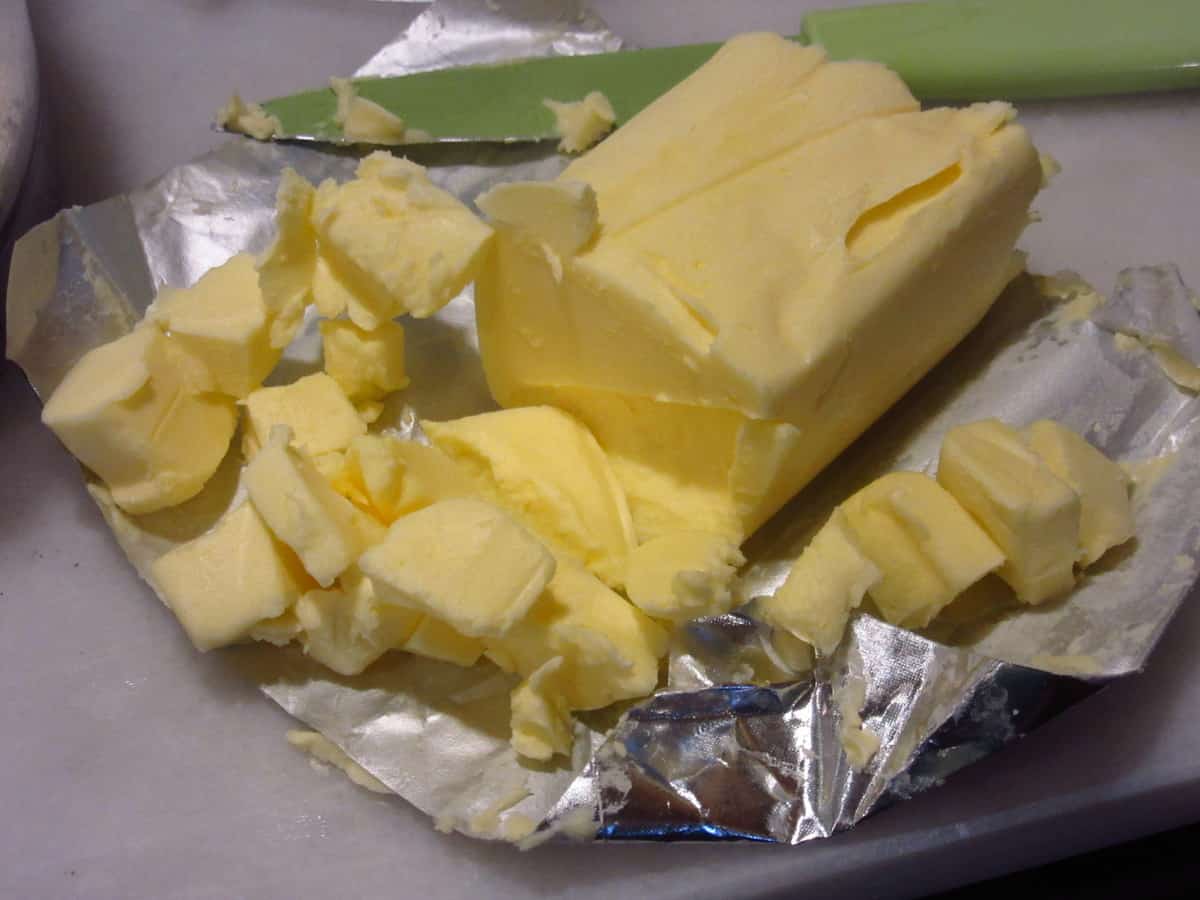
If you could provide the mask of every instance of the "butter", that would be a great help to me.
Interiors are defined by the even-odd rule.
[[[935,615],[968,587],[1005,562],[1005,556],[989,536],[944,488],[927,475],[910,472],[894,472],[875,480],[841,504],[845,526],[864,555],[880,570],[881,578],[867,591],[886,621],[909,628],[925,627]]]
[[[1123,544],[1135,534],[1130,491],[1130,479],[1122,468],[1073,431],[1051,420],[1039,420],[1024,430],[1024,437],[1030,447],[1057,477],[1069,485],[1080,497],[1079,537],[1081,565],[1088,566],[1100,559],[1108,549]]]
[[[614,127],[616,116],[610,101],[602,92],[591,91],[582,100],[565,102],[547,99],[542,102],[554,114],[556,131],[560,138],[559,150],[568,153],[580,153],[596,143]]]
[[[979,522],[1007,557],[997,574],[1013,588],[1022,603],[1036,604],[1069,591],[1075,583],[1074,566],[1079,556],[1080,496],[1026,445],[1018,431],[996,420],[991,419],[955,427],[945,435],[939,458],[937,481]]]
[[[276,237],[258,263],[260,284],[263,299],[271,319],[270,343],[273,348],[284,348],[290,343],[302,323],[304,310],[312,298],[312,286],[316,261],[316,237],[310,221],[314,192],[312,185],[290,168],[284,168],[276,198]]]
[[[819,48],[804,48],[774,35],[750,35],[732,40],[707,64],[561,173],[561,180],[591,184],[599,207],[599,232],[578,254],[554,262],[527,230],[504,228],[497,233],[495,254],[477,283],[476,302],[482,355],[490,388],[503,407],[548,402],[563,405],[594,429],[603,449],[643,472],[647,504],[632,499],[639,488],[622,478],[636,515],[641,504],[647,520],[669,505],[668,485],[674,472],[657,413],[668,403],[704,432],[720,434],[727,459],[744,424],[755,433],[733,470],[759,493],[756,510],[742,515],[741,532],[763,521],[849,444],[973,328],[1021,265],[1013,250],[1042,177],[1037,155],[1006,103],[922,111],[897,77],[874,63],[828,62]],[[727,517],[745,490],[730,477],[717,496],[710,518]],[[621,435],[598,424],[618,402],[629,408]],[[648,528],[678,530],[677,522]]]
[[[399,323],[390,321],[381,323],[374,331],[365,331],[348,320],[330,320],[320,322],[325,371],[352,401],[377,400],[387,394],[407,387],[410,381],[405,369],[404,330]]]
[[[315,261],[311,286],[312,300],[319,314],[327,319],[334,319],[343,314],[352,305],[358,305],[358,299],[325,257],[318,254]]]
[[[563,668],[564,657],[555,657],[542,664],[511,693],[511,744],[518,754],[535,760],[547,761],[557,754],[569,754],[572,746],[572,719],[564,699],[554,689],[554,679]]]
[[[355,300],[347,310],[354,324],[368,331],[403,313],[425,318],[440,309],[474,279],[490,244],[491,230],[450,194],[432,185],[423,167],[380,151],[361,160],[355,180],[339,185],[329,179],[320,185],[313,202],[311,219],[317,233],[322,255],[326,256]]]
[[[554,657],[563,657],[561,670],[555,679],[561,696],[571,710],[599,709],[620,700],[646,696],[654,690],[658,681],[658,660],[668,651],[668,633],[585,569],[568,559],[559,559],[553,577],[539,600],[504,637],[487,641],[487,656],[504,670],[527,678]]]
[[[471,474],[439,449],[387,435],[365,435],[354,439],[346,452],[341,478],[334,479],[334,487],[384,524],[390,524],[400,517],[431,505],[440,500],[478,495],[483,489]]]
[[[292,552],[275,539],[251,503],[243,503],[222,517],[211,531],[169,551],[151,564],[150,575],[155,588],[181,623],[193,644],[202,652],[246,639],[263,620],[272,620],[280,616],[313,584]]]
[[[372,579],[381,602],[429,613],[467,637],[498,637],[507,633],[529,610],[553,576],[556,561],[543,544],[499,508],[479,500],[463,498],[441,501],[394,521],[383,541],[365,552],[358,565]]]
[[[258,388],[277,363],[283,351],[272,346],[269,337],[269,317],[259,286],[259,276],[252,256],[243,253],[234,256],[224,264],[208,271],[191,287],[183,289],[164,287],[146,316],[161,326],[192,364],[190,378],[196,390],[218,392],[239,399]]]
[[[734,602],[731,584],[745,559],[736,545],[723,536],[704,532],[682,531],[659,536],[640,545],[630,553],[625,581],[626,592],[632,603],[652,617],[676,622],[728,612]]]
[[[42,418],[74,456],[108,485],[115,503],[127,513],[139,515],[174,506],[196,495],[216,470],[228,448],[237,420],[233,399],[215,393],[196,394],[185,381],[189,365],[155,323],[145,323],[127,335],[89,351],[68,372],[43,407]]]
[[[287,426],[276,426],[267,442],[245,468],[244,479],[251,501],[274,535],[296,553],[304,567],[320,586],[329,587],[366,549],[384,538],[384,528],[337,493],[316,468],[307,452],[290,444],[291,434]]]
[[[388,145],[401,144],[405,142],[406,126],[404,121],[378,104],[360,96],[356,92],[354,83],[348,78],[330,78],[330,85],[337,102],[335,120],[342,130],[343,135],[348,141]]]
[[[445,623],[433,616],[425,615],[420,618],[416,628],[403,645],[403,649],[411,653],[467,667],[475,664],[483,654],[485,648],[482,641],[464,636]]]
[[[387,786],[351,758],[334,743],[316,731],[300,730],[290,730],[285,734],[289,744],[307,753],[313,761],[333,766],[340,770],[355,784],[371,792],[389,795],[393,793]]]
[[[816,534],[793,565],[785,582],[773,595],[760,601],[758,609],[763,620],[800,638],[814,647],[824,656],[830,656],[840,643],[852,610],[858,607],[866,593],[877,587],[882,579],[882,571],[862,550],[842,511],[838,508]]]
[[[253,458],[275,427],[285,425],[291,430],[294,443],[311,455],[318,455],[347,448],[355,438],[366,433],[366,425],[336,381],[326,373],[314,373],[286,385],[262,388],[249,394],[242,402],[246,412],[243,439],[243,452],[248,459]]]
[[[260,104],[244,102],[238,93],[234,92],[227,103],[218,110],[215,118],[217,126],[230,131],[239,132],[260,140],[267,140],[283,132],[282,122],[275,116],[268,113]]]
[[[482,484],[489,499],[511,511],[526,526],[543,538],[559,554],[575,558],[611,586],[619,586],[624,576],[627,554],[637,545],[626,500],[605,455],[590,433],[567,413],[548,407],[528,407],[482,414],[443,422],[424,421],[421,425],[433,443]]]
[[[476,204],[493,223],[523,230],[546,245],[560,257],[573,255],[590,242],[598,227],[598,208],[595,193],[589,184],[576,181],[555,181],[551,182],[507,182],[494,186],[477,198]]]

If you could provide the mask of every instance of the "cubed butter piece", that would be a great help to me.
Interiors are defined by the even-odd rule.
[[[981,524],[1007,558],[998,571],[1023,603],[1036,604],[1070,591],[1075,582],[1074,566],[1079,556],[1080,496],[1026,445],[1020,433],[998,420],[989,419],[955,427],[946,434],[940,451],[937,480]]]
[[[682,531],[661,535],[640,545],[629,554],[625,584],[627,596],[642,611],[655,618],[678,622],[700,617],[725,613],[732,607],[734,600],[731,584],[745,558],[736,545],[722,535],[696,531]]]
[[[351,290],[325,257],[318,254],[315,263],[311,288],[313,302],[319,314],[328,319],[335,319],[347,310],[349,306],[358,303],[357,299]]]
[[[302,324],[304,310],[310,301],[317,250],[316,235],[309,220],[315,193],[312,185],[290,168],[284,168],[277,193],[275,239],[258,263],[260,288],[270,319],[270,345],[281,350],[289,344]]]
[[[541,594],[555,571],[555,559],[541,542],[500,508],[473,498],[444,500],[395,520],[383,541],[363,554],[359,567],[372,579],[381,602],[403,606],[434,615],[466,637],[498,637],[508,632],[528,611]]]
[[[881,578],[867,592],[888,622],[911,628],[925,627],[939,611],[967,588],[1005,562],[1004,554],[988,535],[945,489],[925,474],[895,471],[872,482],[842,504],[845,525],[864,555],[881,570]]]
[[[71,453],[108,485],[115,503],[127,513],[138,515],[176,505],[198,494],[225,456],[237,422],[234,400],[221,394],[196,394],[184,380],[187,367],[156,324],[146,322],[127,335],[89,351],[68,372],[43,407],[42,421],[51,428]]]
[[[349,320],[329,320],[320,322],[325,372],[334,379],[351,400],[375,399],[408,386],[409,380],[405,370],[404,328],[396,321],[383,322],[373,331],[365,331]]]
[[[569,754],[572,746],[572,719],[565,701],[556,689],[555,681],[564,667],[563,657],[554,657],[538,668],[511,693],[511,744],[518,754],[534,760],[547,761],[557,754]]]
[[[292,552],[275,539],[252,504],[243,503],[222,517],[211,531],[167,552],[151,565],[151,580],[198,650],[207,650],[241,641],[261,622],[279,617],[313,584]]]
[[[1080,497],[1080,515],[1079,536],[1081,548],[1080,562],[1086,567],[1101,558],[1108,549],[1123,544],[1135,534],[1129,480],[1124,470],[1074,431],[1051,420],[1038,420],[1023,432],[1030,447],[1056,475],[1070,486]]]
[[[480,639],[466,637],[441,620],[429,615],[421,615],[417,627],[401,647],[406,651],[415,654],[465,667],[473,666],[485,652],[485,646]]]
[[[338,493],[320,473],[307,453],[290,442],[291,434],[287,426],[275,426],[267,443],[245,468],[244,481],[252,502],[272,532],[298,555],[304,567],[321,587],[328,587],[370,546],[382,540],[385,528]]]
[[[544,406],[497,411],[443,422],[422,422],[422,426],[435,445],[487,487],[489,498],[513,512],[516,517],[548,542],[558,553],[572,556],[613,587],[622,584],[627,555],[636,544],[630,513],[622,490],[605,455],[590,432],[564,411]]]
[[[195,365],[195,387],[201,391],[216,391],[240,400],[258,387],[279,361],[283,349],[271,345],[269,337],[269,317],[259,286],[259,276],[252,256],[243,253],[234,256],[224,264],[208,271],[193,286],[183,289],[163,288],[149,312],[149,317],[160,324],[174,342]]]
[[[405,312],[422,318],[435,313],[475,278],[489,247],[492,230],[450,194],[432,185],[422,167],[381,151],[369,155],[358,166],[356,179],[341,185],[328,180],[318,188],[311,217],[320,241],[322,253],[328,257],[358,303],[350,305],[349,315],[356,324],[368,331]]]
[[[349,78],[330,78],[330,84],[337,101],[335,120],[342,130],[343,135],[347,141],[387,145],[403,144],[405,140],[406,124],[402,119],[378,104],[358,95],[355,84]]]
[[[507,182],[496,185],[478,197],[476,203],[492,222],[526,231],[534,238],[544,243],[560,257],[573,255],[589,243],[597,230],[598,208],[595,193],[587,183],[572,181],[552,181],[548,182]]]
[[[262,388],[249,394],[242,403],[247,413],[243,437],[243,452],[248,459],[252,458],[276,426],[285,425],[291,430],[293,442],[310,454],[317,455],[346,449],[355,438],[366,433],[366,425],[336,381],[326,373],[314,373],[289,384]]]
[[[554,114],[556,131],[560,138],[559,149],[567,153],[580,153],[596,143],[613,128],[617,116],[608,98],[600,91],[592,91],[579,101],[561,101],[547,99],[542,102]]]
[[[479,495],[484,488],[471,474],[438,448],[386,435],[365,435],[354,439],[345,454],[345,485],[336,478],[334,482],[339,491],[365,508],[376,518],[389,525],[400,517],[428,506],[440,500]]]
[[[879,585],[883,573],[863,551],[846,521],[845,513],[837,508],[806,547],[793,565],[785,582],[772,596],[760,601],[759,612],[764,620],[777,628],[781,628],[809,643],[824,655],[831,655],[840,643],[852,610],[858,607],[866,593]]]

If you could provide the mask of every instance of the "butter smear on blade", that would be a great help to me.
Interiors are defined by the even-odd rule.
[[[228,102],[218,110],[215,119],[217,126],[232,131],[242,133],[260,140],[267,140],[283,132],[282,122],[275,116],[267,113],[263,107],[256,103],[245,103],[236,91],[231,96]]]
[[[335,119],[347,141],[389,145],[404,143],[407,129],[404,121],[378,104],[358,95],[354,84],[349,78],[330,78],[330,86],[336,98],[337,104]]]
[[[554,114],[556,131],[560,137],[559,150],[568,153],[580,153],[593,145],[612,129],[616,119],[616,115],[608,98],[602,92],[592,91],[580,100],[567,102],[547,99],[542,102]]]

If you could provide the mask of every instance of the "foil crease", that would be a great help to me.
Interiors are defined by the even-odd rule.
[[[1014,740],[1113,678],[1138,670],[1196,580],[1200,541],[1200,401],[1166,378],[1149,355],[1119,350],[1112,334],[1148,323],[1175,323],[1176,346],[1189,351],[1196,313],[1171,266],[1124,272],[1113,300],[1091,318],[1063,315],[1064,305],[1042,281],[1024,275],[1010,286],[978,328],[888,414],[752,538],[737,589],[743,606],[734,614],[693,622],[679,633],[671,655],[667,689],[641,703],[582,716],[570,763],[539,766],[518,762],[507,742],[509,677],[485,663],[469,670],[396,652],[355,678],[342,678],[311,662],[298,649],[251,645],[225,651],[227,660],[288,712],[321,732],[395,792],[433,817],[439,828],[530,845],[550,838],[752,840],[792,843],[829,836],[894,802],[939,784],[958,769]],[[816,527],[852,490],[891,469],[932,470],[943,433],[952,425],[990,415],[1021,424],[1043,416],[1059,419],[1134,468],[1137,541],[1108,555],[1069,597],[1036,610],[1014,610],[977,597],[924,636],[858,614],[836,654],[799,673],[781,668],[754,613],[754,599],[773,592]],[[312,180],[350,178],[357,159],[348,153],[236,139],[129,195],[64,212],[25,235],[15,250],[8,302],[8,351],[44,398],[85,351],[129,331],[163,284],[187,285],[237,251],[260,252],[270,239],[275,188],[285,165]],[[615,49],[619,41],[576,2],[437,1],[362,70],[377,74],[543,53]],[[411,387],[389,407],[380,425],[420,440],[419,419],[462,416],[495,408],[483,380],[469,290],[432,318],[406,322]],[[123,514],[88,472],[84,478],[122,548],[144,577],[157,555],[202,532],[239,498],[238,457],[233,452],[200,497],[172,510],[135,519]],[[438,184],[468,202],[495,182],[554,177],[565,161],[543,146],[407,148]],[[312,317],[271,380],[288,381],[320,364]],[[855,731],[879,741],[869,758],[852,765],[847,734]]]

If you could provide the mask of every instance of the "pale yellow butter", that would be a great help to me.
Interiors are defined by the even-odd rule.
[[[587,183],[572,181],[547,182],[507,182],[494,186],[477,198],[476,204],[494,223],[522,230],[545,244],[560,257],[574,254],[591,242],[598,225],[598,208],[595,193]]]
[[[334,480],[335,488],[387,525],[400,517],[428,506],[437,501],[481,494],[484,488],[470,473],[439,449],[387,435],[364,435],[353,440],[345,454],[344,468]]]
[[[311,286],[312,299],[320,315],[328,319],[335,319],[347,310],[349,306],[357,304],[358,300],[325,256],[318,255],[315,261]]]
[[[290,168],[285,168],[282,173],[276,199],[276,235],[271,245],[258,262],[260,285],[263,299],[270,317],[270,345],[275,348],[284,348],[290,343],[302,323],[304,310],[312,298],[312,287],[317,253],[315,233],[310,222],[314,193],[312,185]]]
[[[282,125],[278,117],[268,113],[260,104],[252,102],[248,103],[243,100],[238,93],[234,92],[227,103],[218,110],[215,119],[217,126],[228,130],[242,133],[260,140],[267,140],[283,132]]]
[[[545,761],[557,754],[569,754],[572,746],[572,719],[565,701],[556,689],[555,681],[564,666],[563,657],[554,657],[541,665],[511,693],[511,744],[518,754],[536,760]]]
[[[376,400],[391,392],[406,388],[410,381],[405,369],[404,331],[400,323],[391,321],[381,323],[373,331],[365,331],[349,320],[330,320],[320,322],[325,372],[334,379],[351,400]]]
[[[419,655],[467,667],[475,664],[483,654],[485,649],[484,644],[481,640],[464,636],[447,624],[433,616],[423,614],[416,628],[403,645],[404,650]]]
[[[378,104],[358,95],[354,84],[349,78],[330,78],[330,85],[337,102],[335,119],[347,141],[389,145],[404,143],[407,129],[404,121]]]
[[[115,503],[129,514],[140,515],[176,505],[196,495],[215,471],[227,451],[237,420],[233,399],[216,393],[198,394],[186,382],[189,363],[154,323],[144,323],[129,334],[89,351],[71,368],[42,408],[42,421],[53,430],[70,452],[108,485]]]
[[[529,610],[553,576],[556,561],[542,543],[498,507],[476,499],[462,498],[441,501],[394,521],[383,541],[365,552],[358,564],[373,581],[380,601],[432,614],[466,637],[500,637],[509,631]]]
[[[640,545],[629,554],[625,583],[627,597],[642,611],[658,619],[680,622],[699,617],[725,613],[732,607],[734,600],[731,584],[745,558],[736,545],[723,535],[694,531],[683,531],[661,535]]]
[[[346,449],[355,438],[366,433],[366,425],[336,381],[326,373],[314,373],[289,384],[263,388],[253,392],[242,401],[246,412],[243,439],[243,452],[248,459],[252,458],[276,426],[285,425],[291,430],[293,442],[310,454],[317,455]]]
[[[554,114],[556,131],[560,138],[559,149],[567,153],[580,153],[596,143],[613,128],[617,116],[608,98],[600,91],[592,91],[579,101],[560,101],[547,99],[542,102]]]

